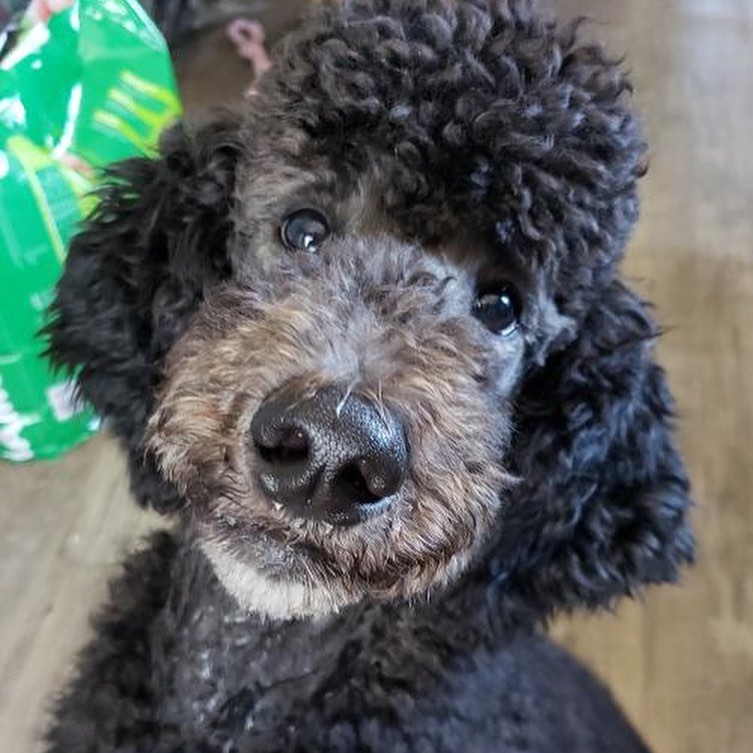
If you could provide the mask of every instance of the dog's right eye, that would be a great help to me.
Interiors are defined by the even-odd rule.
[[[283,222],[280,230],[282,243],[290,251],[303,251],[311,253],[316,253],[321,245],[331,233],[327,219],[317,210],[305,208],[295,211],[288,215]]]

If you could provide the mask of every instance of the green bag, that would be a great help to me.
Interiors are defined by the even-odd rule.
[[[54,457],[89,437],[97,428],[96,417],[77,400],[71,384],[53,373],[41,355],[44,345],[37,337],[60,273],[69,241],[92,206],[91,190],[96,186],[98,169],[113,161],[153,151],[162,128],[181,113],[170,58],[164,41],[136,0],[54,0],[60,10],[49,16],[52,3],[34,1],[27,11],[15,40],[0,60],[0,457],[17,461]]]

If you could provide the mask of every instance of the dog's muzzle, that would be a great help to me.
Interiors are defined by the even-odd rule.
[[[264,400],[252,420],[250,433],[256,477],[261,488],[273,504],[284,507],[291,515],[324,520],[330,523],[347,525],[362,521],[387,509],[400,489],[408,472],[408,451],[402,426],[395,416],[384,407],[377,408],[368,401],[336,385],[318,389],[312,396],[302,396],[292,387],[276,391]]]

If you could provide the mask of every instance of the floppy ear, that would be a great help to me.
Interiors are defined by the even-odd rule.
[[[524,385],[519,404],[517,437],[514,449],[515,471],[522,479],[514,494],[493,564],[495,575],[549,612],[554,607],[601,606],[646,584],[676,580],[680,566],[693,560],[693,540],[687,518],[690,503],[688,477],[673,440],[673,404],[662,369],[654,363],[652,350],[657,331],[643,303],[619,281],[612,283],[582,325],[580,336],[566,349],[553,355]]]
[[[145,425],[160,376],[163,356],[182,332],[202,297],[204,285],[229,274],[226,246],[230,232],[234,170],[240,148],[238,121],[227,114],[192,130],[181,122],[164,133],[157,159],[135,158],[118,164],[108,171],[97,207],[71,245],[64,272],[58,286],[46,330],[52,363],[76,373],[80,394],[91,403],[129,449],[133,490],[139,502],[167,512],[181,504],[174,490],[159,477],[151,459],[144,456],[141,444]]]

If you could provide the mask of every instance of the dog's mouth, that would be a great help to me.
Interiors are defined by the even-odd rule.
[[[362,524],[385,513],[394,505],[396,500],[395,496],[380,500],[359,502],[349,501],[347,509],[336,509],[342,504],[340,499],[333,497],[322,496],[317,498],[316,505],[312,499],[305,499],[302,508],[305,512],[317,508],[332,508],[324,511],[318,510],[313,513],[325,528],[329,525],[329,530],[335,527],[353,526]],[[269,501],[275,511],[281,514],[287,514],[286,507],[281,502]],[[254,479],[257,486],[263,486],[258,476]]]
[[[260,490],[251,488],[242,500],[216,500],[201,511],[195,518],[199,543],[224,587],[243,609],[276,619],[324,616],[368,598],[387,600],[424,591],[439,574],[443,566],[438,559],[424,575],[422,559],[417,552],[407,557],[401,553],[400,535],[410,521],[415,505],[408,497],[409,481],[404,492],[392,499],[376,504],[384,508],[376,512],[349,511],[346,520],[336,517],[310,517],[293,514],[288,507],[273,502]],[[422,575],[428,579],[418,587]],[[408,586],[413,578],[417,585]]]

